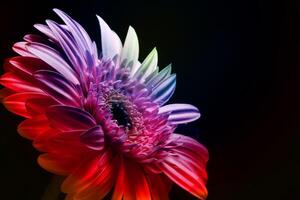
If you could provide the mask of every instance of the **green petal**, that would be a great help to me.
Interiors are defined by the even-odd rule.
[[[146,58],[141,65],[134,75],[135,78],[139,80],[143,80],[155,70],[157,66],[158,61],[158,57],[156,48],[154,48]]]

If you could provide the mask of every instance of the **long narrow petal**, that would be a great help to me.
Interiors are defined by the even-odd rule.
[[[147,81],[146,80],[146,85],[149,87],[153,88],[155,87],[162,81],[166,78],[170,76],[172,67],[171,68],[171,64],[170,64],[162,70],[156,75],[152,77],[152,78]]]
[[[38,82],[40,88],[51,97],[63,105],[78,106],[80,105],[80,101],[78,93],[72,83],[71,83],[60,74],[52,71],[44,70],[40,70],[35,73],[34,76]]]
[[[157,51],[155,47],[145,59],[139,68],[138,68],[133,77],[137,79],[137,80],[141,80],[144,81],[147,77],[149,75],[156,69],[158,61]]]
[[[38,98],[42,96],[43,96],[43,94],[34,92],[26,92],[22,93],[17,93],[4,98],[3,103],[6,108],[10,111],[18,115],[28,118],[32,117],[31,116],[28,112],[26,106],[26,101],[29,99],[34,98]]]
[[[26,45],[29,43],[25,42],[17,42],[19,43],[15,43],[12,48],[15,52],[22,56],[32,57],[36,57],[26,49]]]
[[[0,79],[0,84],[14,91],[19,92],[36,92],[43,93],[43,91],[38,88],[33,84],[35,83],[30,82],[23,77],[15,73],[9,72],[7,72],[1,76]]]
[[[126,161],[125,164],[125,170],[126,178],[124,184],[124,200],[137,200],[141,199],[146,200],[151,200],[151,195],[148,183],[145,174],[144,170],[138,165],[130,161]],[[136,178],[131,178],[133,177],[138,177]]]
[[[159,108],[159,114],[163,114],[165,113],[169,114],[169,116],[168,120],[173,124],[179,124],[191,122],[197,120],[200,116],[199,110],[196,107],[189,104],[170,104]]]
[[[50,47],[42,44],[36,43],[31,43],[26,45],[27,50],[48,64],[60,73],[70,81],[75,84],[79,84],[79,82],[73,70],[69,65],[57,51]]]
[[[51,67],[41,60],[37,58],[20,56],[18,56],[11,58],[9,61],[12,65],[13,66],[24,73],[25,73],[29,75],[33,75],[33,73],[39,70],[47,70],[51,69]]]
[[[106,23],[101,17],[97,16],[100,25],[101,31],[101,36],[102,50],[103,58],[108,59],[112,59],[115,57],[113,56],[119,55],[121,54],[121,50],[122,46],[121,42],[119,38],[109,27]]]
[[[147,174],[148,181],[151,193],[152,200],[167,200],[169,199],[168,195],[171,189],[172,183],[170,179],[168,178],[163,174],[158,174],[151,173]]]
[[[121,56],[121,64],[125,59],[128,63],[129,62],[133,61],[133,66],[131,70],[131,74],[135,73],[137,65],[136,62],[138,61],[139,51],[139,47],[138,38],[134,29],[130,26],[128,30],[127,34],[122,51]]]
[[[49,107],[46,113],[51,125],[55,128],[56,128],[62,131],[85,130],[86,130],[96,125],[96,123],[91,115],[85,111],[82,110],[78,108],[74,107],[58,105],[57,106],[53,106]]]
[[[163,162],[161,166],[161,170],[173,181],[180,186],[200,199],[205,199],[207,195],[207,191],[205,186],[207,178],[205,168],[208,158],[208,153],[206,149],[200,144],[195,140],[186,136],[175,134],[173,134],[170,138],[171,141],[169,146],[168,155]]]
[[[155,102],[160,104],[161,105],[165,104],[171,97],[173,94],[175,90],[176,82],[176,75],[174,74],[172,75],[166,79],[153,89],[152,94],[154,101]]]

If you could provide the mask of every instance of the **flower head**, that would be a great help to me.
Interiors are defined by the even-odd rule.
[[[101,18],[97,16],[100,23],[102,50],[99,54],[95,41],[91,40],[84,28],[61,10],[53,9],[65,23],[61,24],[50,20],[46,20],[46,25],[36,24],[35,26],[43,35],[26,35],[23,42],[16,43],[12,48],[20,55],[9,59],[5,66],[6,73],[1,77],[0,82],[5,88],[0,91],[4,104],[8,110],[27,119],[19,125],[18,132],[23,136],[34,141],[33,146],[43,153],[38,159],[38,163],[47,170],[55,174],[66,176],[61,188],[63,192],[67,193],[67,199],[94,200],[103,198],[111,191],[113,200],[123,199],[162,200],[168,199],[168,194],[172,181],[200,199],[205,199],[207,195],[206,185],[207,175],[205,169],[208,158],[207,150],[195,140],[186,136],[173,133],[177,125],[197,120],[200,116],[197,108],[188,104],[173,104],[165,105],[174,92],[176,81],[176,75],[171,73],[170,65],[159,71],[157,64],[157,52],[154,48],[141,64],[138,60],[139,48],[137,36],[134,29],[130,26],[123,46],[118,36]]]

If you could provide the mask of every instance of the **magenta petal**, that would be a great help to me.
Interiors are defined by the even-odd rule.
[[[51,125],[55,128],[59,129],[61,131],[85,130],[86,130],[96,125],[96,123],[91,115],[85,111],[81,109],[75,107],[56,105],[57,106],[53,106],[49,107],[46,113]]]
[[[52,71],[44,70],[40,70],[35,73],[34,76],[38,81],[38,83],[41,89],[51,97],[56,100],[60,103],[64,105],[79,106],[80,104],[79,96],[73,85],[61,75],[58,73]]]
[[[91,149],[96,150],[102,150],[104,147],[104,134],[102,129],[100,126],[96,126],[92,128],[81,134],[80,139],[81,142],[85,144],[85,145]]]

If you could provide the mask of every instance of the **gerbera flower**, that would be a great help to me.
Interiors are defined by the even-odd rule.
[[[34,147],[44,153],[38,157],[38,163],[48,171],[66,177],[61,187],[62,192],[67,193],[67,199],[93,200],[103,198],[112,190],[112,199],[136,200],[144,200],[148,199],[161,200],[167,200],[172,181],[200,199],[205,199],[207,195],[206,184],[207,176],[205,168],[208,157],[208,151],[194,139],[180,134],[173,133],[178,124],[184,124],[198,119],[200,115],[197,108],[188,104],[173,104],[165,105],[174,92],[176,81],[176,75],[171,73],[170,65],[159,71],[156,48],[152,50],[142,63],[138,62],[139,46],[137,36],[134,29],[130,26],[123,46],[118,35],[97,15],[101,29],[101,36],[102,52],[98,53],[96,44],[91,39],[83,27],[62,11],[54,9],[65,24],[61,24],[50,20],[46,20],[46,25],[38,24],[34,25],[43,35],[26,35],[23,42],[16,43],[12,48],[20,55],[9,59],[5,66],[6,73],[1,77],[1,84],[6,87],[0,91],[4,104],[8,110],[27,119],[19,125],[18,132],[26,138],[33,140]]]

